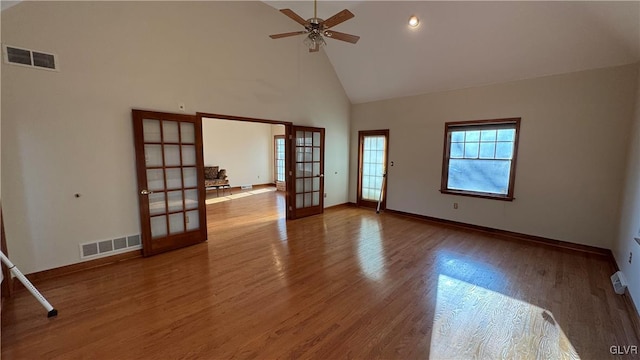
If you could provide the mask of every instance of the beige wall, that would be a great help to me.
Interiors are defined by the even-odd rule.
[[[9,250],[15,263],[28,273],[79,262],[79,243],[139,233],[139,226],[131,116],[131,108],[178,112],[178,103],[185,103],[187,113],[204,112],[290,121],[296,124],[325,127],[327,137],[326,166],[327,206],[347,202],[348,172],[349,102],[324,52],[309,55],[299,39],[270,40],[267,34],[290,31],[292,21],[262,2],[24,2],[2,12],[2,43],[54,53],[59,56],[60,72],[36,70],[2,63],[2,190]]]
[[[273,169],[274,165],[272,125],[260,123],[211,119],[204,118],[203,123],[203,135],[204,161],[206,166],[220,166],[220,169],[226,169],[231,187],[246,185],[273,183]],[[283,125],[278,126],[284,130]]]
[[[631,65],[513,82],[509,83],[360,104],[352,106],[350,202],[356,199],[357,131],[390,128],[390,159],[396,165],[389,168],[387,206],[391,209],[599,247],[611,248],[616,231],[630,124],[634,106],[638,67]],[[515,201],[509,202],[440,194],[444,122],[493,118],[522,117],[515,189]],[[459,203],[459,209],[453,210],[453,202]]]
[[[639,72],[637,79],[637,87],[636,94],[635,113],[629,146],[624,190],[622,194],[622,207],[620,219],[618,236],[614,245],[613,252],[620,270],[624,273],[628,283],[628,288],[635,303],[637,309],[640,309],[640,257],[640,248],[634,237],[640,238],[640,63],[638,64]],[[628,263],[629,252],[633,252],[632,264]]]

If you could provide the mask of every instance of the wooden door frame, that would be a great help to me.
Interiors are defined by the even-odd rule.
[[[293,167],[291,150],[290,149],[292,129],[293,123],[291,122],[258,118],[244,117],[231,115],[219,114],[200,112],[196,112],[195,116],[199,118],[200,122],[202,122],[203,118],[209,118],[223,120],[237,121],[259,123],[275,125],[281,125],[285,126],[285,179],[287,179],[285,182],[286,189],[285,202],[286,218],[291,220],[293,215],[291,210],[292,198],[292,182],[290,178],[293,173],[292,171]]]
[[[385,136],[386,140],[385,145],[385,152],[384,175],[385,179],[383,180],[384,184],[382,189],[383,193],[382,201],[379,208],[382,210],[386,209],[387,190],[388,178],[389,150],[389,141],[390,143],[389,129],[382,129],[380,130],[362,130],[358,132],[358,161],[357,184],[357,191],[356,196],[357,206],[362,207],[377,207],[374,205],[372,206],[371,201],[362,200],[362,170],[363,148],[363,141],[365,136]]]

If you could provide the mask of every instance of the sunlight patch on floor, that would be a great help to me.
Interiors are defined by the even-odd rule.
[[[232,199],[242,198],[245,197],[253,195],[247,192],[243,193],[240,193],[234,194],[227,196],[227,198]]]
[[[579,355],[556,321],[550,311],[490,290],[444,275],[439,275],[437,287],[437,300],[431,339],[430,359],[460,359],[464,358],[485,359],[510,358],[553,359],[580,359]]]
[[[259,189],[253,190],[248,193],[254,194],[259,194],[264,193],[276,191],[276,189],[274,188],[262,188],[264,189]]]
[[[378,218],[374,219],[367,217],[361,217],[360,234],[358,241],[358,258],[361,271],[367,278],[377,281],[382,280],[386,271],[384,251],[380,234],[380,226]]]
[[[206,200],[205,202],[207,205],[212,204],[219,203],[231,200],[259,194],[276,191],[276,188],[264,188],[235,194],[231,194],[227,196],[218,197]]]

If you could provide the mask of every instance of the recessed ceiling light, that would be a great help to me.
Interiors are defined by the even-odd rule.
[[[419,20],[417,16],[413,15],[409,18],[409,19],[408,23],[410,27],[414,27],[414,28],[418,26],[419,24]]]

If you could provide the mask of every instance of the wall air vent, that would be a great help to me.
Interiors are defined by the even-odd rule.
[[[58,65],[57,56],[53,54],[6,45],[3,45],[3,50],[5,62],[10,64],[55,71],[59,70]]]
[[[139,234],[127,236],[107,240],[97,241],[80,244],[80,258],[83,259],[98,258],[141,249],[142,248]]]

